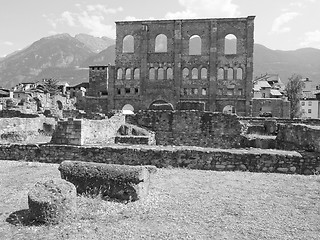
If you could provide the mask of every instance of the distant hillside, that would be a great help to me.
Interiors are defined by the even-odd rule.
[[[12,87],[20,82],[35,81],[51,77],[72,84],[88,81],[88,66],[93,65],[101,65],[114,64],[115,58],[115,49],[114,40],[105,37],[99,38],[84,34],[79,34],[73,37],[68,34],[60,34],[44,38],[19,51],[13,52],[4,58],[0,58],[0,86],[9,88]],[[303,76],[320,83],[320,50],[311,48],[300,49],[293,51],[286,51],[272,50],[260,44],[255,44],[254,51],[254,76],[259,76],[266,73],[278,73],[283,82],[287,81],[288,77],[295,73]]]
[[[10,55],[0,62],[0,85],[7,87],[11,87],[21,82],[41,80],[44,77],[54,77],[59,80],[64,81],[65,72],[69,72],[74,70],[75,74],[78,72],[78,66],[84,61],[95,54],[83,43],[72,37],[68,34],[60,34],[54,36],[43,38],[23,50],[22,50]],[[76,78],[74,82],[78,81]]]
[[[262,74],[269,73],[278,73],[283,82],[287,82],[288,78],[294,73],[302,75],[304,77],[308,77],[312,80],[320,83],[320,49],[310,48],[305,48],[292,51],[287,51],[273,50],[269,49],[264,46],[259,44],[255,44],[254,53],[254,76],[258,76]]]

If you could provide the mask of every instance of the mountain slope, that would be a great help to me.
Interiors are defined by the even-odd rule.
[[[258,76],[262,74],[269,73],[278,73],[283,81],[283,82],[287,82],[288,78],[294,74],[299,74],[304,77],[308,77],[315,81],[320,81],[320,50],[312,48],[305,48],[292,51],[287,51],[273,50],[269,49],[264,46],[259,44],[255,44],[254,53],[254,76]]]
[[[67,68],[77,68],[81,63],[94,54],[85,44],[72,37],[68,34],[61,34],[44,38],[37,41],[25,49],[10,55],[0,62],[0,85],[7,87],[11,87],[20,82],[33,81],[40,80],[43,76],[43,71],[50,73],[50,69],[56,69],[56,68],[64,70]],[[50,76],[46,75],[45,77],[54,77],[59,79],[59,76],[53,76],[50,74]]]

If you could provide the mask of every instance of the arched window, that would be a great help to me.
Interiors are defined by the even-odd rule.
[[[125,79],[128,79],[126,80],[131,79],[131,70],[132,69],[128,68],[127,67],[125,75]]]
[[[140,69],[138,68],[137,67],[134,71],[134,79],[140,79]]]
[[[123,72],[121,68],[120,67],[117,71],[117,79],[122,79],[123,77]]]
[[[200,36],[196,35],[194,35],[190,37],[189,42],[189,55],[201,55],[201,40]]]
[[[172,80],[173,78],[173,72],[172,68],[167,68],[167,79],[168,79]]]
[[[224,54],[228,55],[229,54],[237,54],[237,40],[236,36],[232,34],[229,34],[225,36],[225,43]]]
[[[164,69],[162,68],[158,68],[158,80],[163,80],[164,78]]]
[[[207,79],[207,69],[203,67],[202,69],[201,67],[201,79]]]
[[[224,69],[223,68],[219,68],[218,71],[218,77],[217,75],[218,80],[220,80],[224,79]]]
[[[154,80],[155,78],[155,69],[154,68],[150,68],[149,71],[149,78],[150,80]]]
[[[232,80],[233,78],[233,69],[231,68],[229,68],[227,74],[227,78],[228,80]]]
[[[198,79],[198,69],[197,68],[193,68],[192,71],[192,79]]]
[[[184,68],[182,74],[182,78],[185,79],[189,78],[189,69],[188,68]]]
[[[237,68],[237,79],[243,79],[243,72],[242,68]]]
[[[158,34],[155,40],[155,52],[167,52],[167,36],[163,34],[159,34],[159,36]]]
[[[133,53],[134,51],[134,39],[132,35],[128,35],[124,37],[123,40],[123,53]]]

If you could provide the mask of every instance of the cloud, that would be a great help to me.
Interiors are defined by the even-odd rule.
[[[66,22],[69,26],[75,26],[75,18],[71,12],[67,11],[66,11],[61,14],[62,20]]]
[[[164,17],[168,19],[181,18],[205,18],[228,17],[235,17],[239,16],[240,12],[238,10],[238,6],[231,1],[233,0],[179,0],[180,5],[184,6],[184,11],[172,12],[168,12]]]
[[[106,24],[106,17],[111,14],[115,14],[118,12],[123,11],[123,7],[113,8],[109,8],[106,6],[101,4],[91,5],[86,5],[84,6],[80,4],[75,4],[78,10],[79,11],[73,12],[69,11],[65,11],[58,17],[43,15],[54,29],[57,29],[60,24],[66,24],[70,27],[82,27],[88,30],[88,33],[95,36],[107,36],[113,38],[115,37],[115,27],[112,21],[112,25]],[[56,32],[55,30],[50,32]]]
[[[1,44],[9,46],[13,46],[14,44],[12,42],[8,41],[5,41]]]
[[[320,31],[318,30],[314,30],[316,31],[306,32],[304,35],[305,39],[304,40],[300,45],[304,47],[315,47],[320,48]]]
[[[292,29],[291,28],[287,26],[282,26],[289,22],[296,17],[300,15],[300,13],[296,12],[286,12],[282,14],[274,20],[271,30],[271,33],[279,33],[288,32]]]

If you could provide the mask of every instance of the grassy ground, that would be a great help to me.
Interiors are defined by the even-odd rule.
[[[0,239],[149,239],[274,239],[320,239],[320,176],[308,176],[239,172],[221,172],[178,169],[160,169],[152,177],[150,195],[144,200],[126,204],[103,201],[96,199],[81,197],[77,197],[78,211],[75,218],[70,221],[54,226],[27,226],[8,222],[8,216],[17,211],[23,212],[28,208],[27,201],[28,190],[40,179],[60,178],[58,165],[20,162],[0,161]]]

